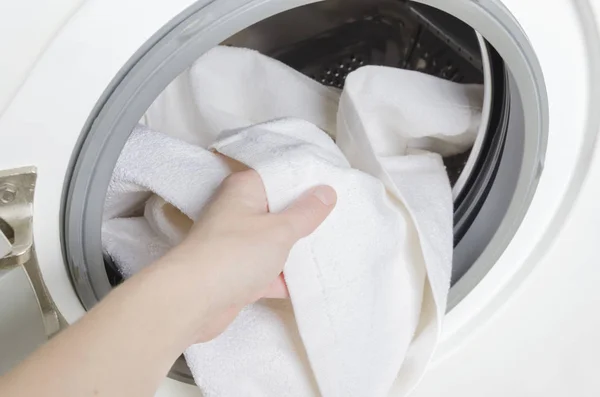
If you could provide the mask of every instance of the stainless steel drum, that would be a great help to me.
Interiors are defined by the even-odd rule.
[[[420,4],[395,1],[335,0],[301,7],[276,15],[246,29],[227,40],[223,44],[255,49],[277,59],[325,85],[342,88],[349,73],[364,65],[380,65],[418,71],[456,82],[484,84],[484,99],[482,105],[482,120],[475,143],[470,150],[444,159],[452,186],[455,203],[455,243],[459,241],[485,199],[498,166],[506,132],[505,125],[496,124],[497,128],[491,128],[490,120],[505,120],[506,102],[504,65],[499,56],[480,34],[450,15]]]

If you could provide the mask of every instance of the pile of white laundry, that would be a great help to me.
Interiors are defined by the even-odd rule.
[[[190,346],[184,354],[196,381],[205,397],[274,396],[373,397],[400,396],[410,391],[421,377],[436,345],[445,309],[452,259],[452,194],[441,156],[463,152],[471,147],[479,128],[483,88],[478,85],[461,85],[416,72],[377,66],[362,67],[348,76],[343,91],[325,87],[277,61],[247,49],[216,47],[200,58],[194,65],[167,88],[149,109],[140,126],[134,130],[119,159],[106,198],[102,237],[104,249],[127,278],[157,259],[183,238],[229,170],[216,151],[255,169],[262,177],[271,211],[280,211],[311,187],[327,183],[336,189],[339,201],[330,217],[310,236],[296,243],[283,270],[291,300],[261,300],[245,308],[224,333],[208,343]]]

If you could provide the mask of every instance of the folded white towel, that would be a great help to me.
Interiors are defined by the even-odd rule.
[[[362,68],[350,75],[338,106],[338,92],[319,85],[279,63],[249,50],[216,47],[200,59],[185,78],[193,85],[194,115],[184,127],[178,113],[162,112],[170,98],[186,96],[174,88],[151,108],[145,121],[165,129],[178,125],[185,141],[207,145],[221,129],[238,128],[221,134],[212,148],[257,170],[263,179],[271,210],[278,212],[311,186],[330,183],[338,193],[338,206],[317,232],[296,244],[284,269],[291,296],[291,303],[266,299],[246,308],[222,335],[210,342],[189,347],[185,357],[204,396],[352,396],[385,396],[392,388],[400,395],[409,391],[420,378],[436,344],[445,307],[450,275],[452,247],[452,196],[440,155],[418,151],[432,143],[451,142],[440,151],[447,153],[467,148],[479,121],[479,87],[454,84],[417,73],[379,67]],[[126,278],[165,253],[183,237],[228,171],[223,161],[211,152],[142,127],[134,131],[119,159],[107,197],[103,235],[104,251],[112,256]],[[323,131],[337,136],[337,146]],[[287,118],[262,124],[253,124],[282,117]]]

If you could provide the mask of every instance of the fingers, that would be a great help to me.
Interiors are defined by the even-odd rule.
[[[218,152],[215,152],[216,155],[223,160],[228,167],[231,172],[234,173],[240,172],[244,171],[249,170],[249,167],[242,163],[234,159],[224,155]]]
[[[214,201],[224,201],[227,206],[232,206],[231,210],[235,211],[240,209],[247,210],[251,212],[266,212],[268,208],[266,194],[262,180],[257,172],[251,169],[233,173],[224,180]]]
[[[290,229],[293,239],[297,240],[310,234],[323,222],[333,209],[337,201],[337,196],[335,190],[328,186],[319,186],[312,189],[303,195],[285,210],[276,215],[283,224]]]
[[[333,209],[337,201],[337,196],[335,190],[328,186],[317,186],[304,194],[285,210],[273,215],[273,220],[284,228],[286,233],[285,240],[290,240],[292,244],[299,239],[309,235],[323,222]],[[223,201],[230,206],[238,207],[229,209],[233,212],[237,212],[241,207],[253,213],[267,212],[268,206],[264,186],[258,173],[252,169],[235,173],[225,179],[217,196],[217,201]]]

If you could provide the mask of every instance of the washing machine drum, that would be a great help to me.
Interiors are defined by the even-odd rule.
[[[64,217],[63,240],[65,255],[75,288],[84,306],[89,309],[122,280],[110,258],[103,257],[100,233],[104,198],[113,168],[130,132],[162,90],[213,45],[220,44],[252,48],[277,59],[323,84],[341,88],[348,73],[364,65],[378,65],[415,70],[455,82],[484,84],[484,93],[482,121],[476,141],[470,151],[444,159],[453,188],[455,249],[453,263],[452,284],[457,284],[470,270],[498,233],[518,186],[523,185],[521,203],[527,203],[535,182],[534,171],[523,159],[527,156],[533,159],[541,155],[538,149],[526,149],[526,139],[540,139],[543,133],[539,82],[530,77],[538,69],[535,58],[518,49],[504,57],[473,28],[450,14],[420,3],[393,1],[332,0],[303,6],[275,14],[265,5],[266,17],[241,29],[232,28],[234,34],[223,38],[197,27],[197,22],[203,18],[202,9],[186,11],[175,26],[156,36],[132,60],[106,91],[84,129],[79,150],[73,157],[73,166],[64,197]],[[171,375],[187,381],[192,381],[184,364],[177,363]],[[456,304],[470,289],[463,287],[459,292],[451,292],[450,305]],[[482,277],[492,264],[487,262],[475,272]],[[235,26],[233,17],[222,19]]]
[[[274,17],[250,27],[224,42],[228,45],[253,48],[277,59],[323,84],[343,89],[346,75],[364,65],[381,65],[418,71],[455,82],[484,85],[483,115],[477,141],[469,151],[444,159],[452,186],[455,200],[455,243],[460,241],[487,195],[499,164],[507,130],[508,96],[504,63],[497,53],[479,34],[451,15],[429,7],[399,2],[354,2],[345,4],[354,4],[355,8],[346,8],[341,12],[330,4],[300,8]],[[286,35],[277,34],[279,26],[286,26]],[[313,21],[307,29],[305,21]]]

